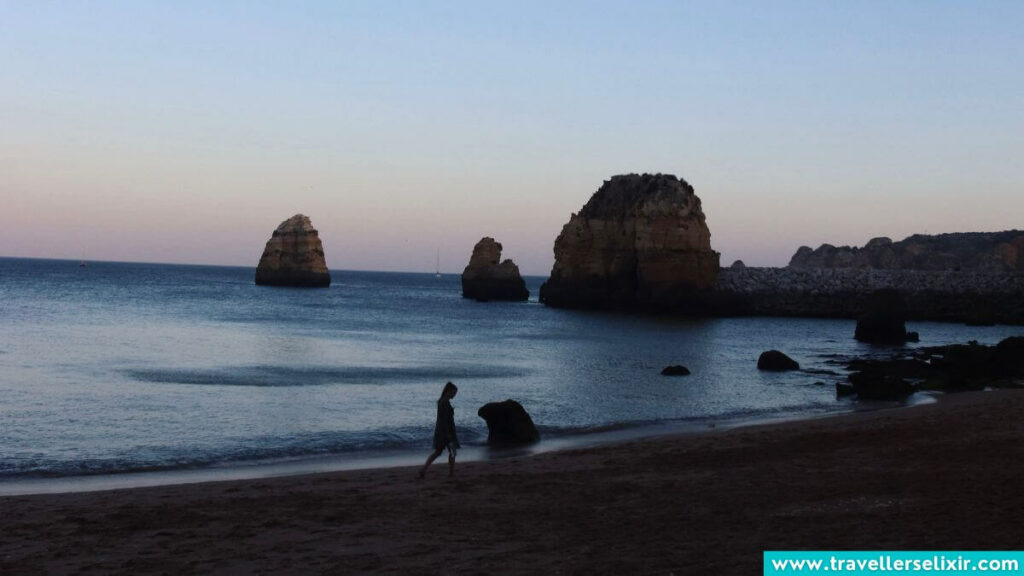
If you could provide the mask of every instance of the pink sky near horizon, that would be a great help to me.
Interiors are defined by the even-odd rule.
[[[217,5],[10,3],[0,27],[0,256],[255,266],[272,229],[296,212],[308,215],[320,233],[331,269],[433,271],[438,250],[443,272],[459,273],[482,236],[495,237],[524,274],[547,276],[553,261],[552,245],[564,224],[612,174],[668,172],[689,181],[700,198],[723,267],[740,258],[750,266],[783,266],[800,245],[862,245],[875,236],[1024,229],[1024,40],[1024,4],[997,1],[980,5],[868,2],[842,6],[784,0],[769,9],[757,2],[582,2],[487,5],[454,1],[393,7],[371,2]]]

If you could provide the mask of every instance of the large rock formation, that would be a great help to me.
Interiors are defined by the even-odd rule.
[[[541,288],[540,299],[547,305],[570,308],[641,308],[701,312],[698,294],[714,285],[719,266],[719,254],[711,250],[709,232],[699,199],[689,184],[671,175],[632,174],[613,177],[602,185],[577,215],[573,214],[554,244],[555,261],[550,278]]]
[[[280,224],[269,239],[258,265],[255,276],[255,284],[262,285],[308,287],[326,287],[330,285],[331,279],[326,263],[321,241],[309,218],[301,214],[297,214]]]
[[[1024,271],[1024,231],[1011,230],[1002,232],[986,233],[957,233],[934,235],[913,235],[896,243],[885,237],[872,239],[863,248],[825,244],[814,250],[806,246],[799,248],[788,265],[794,268],[865,268],[903,270],[964,270],[998,272]]]
[[[529,293],[515,263],[510,259],[500,262],[502,245],[489,237],[484,237],[474,247],[470,260],[461,277],[464,298],[472,298],[483,301],[490,300],[501,300],[522,301],[528,299]]]

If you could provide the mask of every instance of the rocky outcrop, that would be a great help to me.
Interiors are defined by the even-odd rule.
[[[511,259],[500,261],[502,245],[489,237],[484,237],[474,247],[470,260],[461,277],[463,297],[476,299],[481,301],[498,300],[522,301],[528,299],[529,293],[517,267]]]
[[[794,268],[867,268],[893,270],[964,270],[998,272],[1024,271],[1024,231],[1011,230],[1002,232],[986,233],[958,233],[934,235],[914,235],[896,243],[885,237],[872,239],[863,248],[825,244],[814,250],[806,246],[799,248],[788,265]]]
[[[500,402],[489,403],[478,409],[478,416],[484,419],[488,427],[488,444],[495,445],[521,444],[539,441],[540,435],[531,418],[521,404],[511,399]]]
[[[907,309],[905,301],[898,291],[891,289],[882,289],[873,293],[868,297],[864,312],[858,317],[854,338],[859,341],[873,344],[896,345],[901,345],[909,340],[905,324],[907,317]]]
[[[633,308],[701,312],[700,293],[713,286],[719,267],[719,255],[710,248],[710,234],[699,199],[689,184],[671,175],[632,174],[615,176],[603,184],[577,214],[573,214],[554,243],[555,262],[549,280],[541,287],[540,300],[547,305],[568,308]]]
[[[880,358],[875,355],[851,360],[846,367],[853,372],[848,376],[851,384],[837,383],[837,394],[847,390],[862,399],[900,399],[919,389],[955,392],[993,388],[1024,388],[1024,337],[1017,336],[1004,339],[995,346],[988,346],[975,343],[919,348],[908,353],[904,349],[891,358]]]
[[[322,243],[309,218],[301,214],[297,214],[279,225],[266,245],[255,274],[255,284],[262,285],[308,287],[326,287],[330,285],[331,279],[326,263]]]
[[[852,390],[860,400],[875,400],[892,401],[904,399],[914,393],[915,389],[911,384],[899,376],[871,371],[851,373],[849,377],[852,386]]]
[[[759,357],[757,364],[757,369],[765,371],[787,371],[799,369],[799,363],[778,350],[769,350],[762,353]]]

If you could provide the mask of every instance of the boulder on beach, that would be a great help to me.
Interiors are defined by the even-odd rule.
[[[661,375],[668,376],[683,376],[691,374],[690,370],[685,366],[681,365],[670,365],[672,366],[667,366],[661,371]]]
[[[673,175],[659,174],[616,175],[602,185],[577,214],[573,214],[554,243],[555,262],[549,279],[541,288],[540,299],[546,305],[565,308],[640,308],[700,313],[705,311],[700,303],[700,294],[714,285],[719,269],[719,254],[711,249],[709,232],[699,198],[689,184]]]
[[[502,402],[491,402],[478,409],[478,416],[484,419],[488,427],[488,444],[495,445],[523,444],[539,441],[540,435],[531,418],[521,404],[514,400],[508,399]]]
[[[308,217],[301,214],[297,214],[283,222],[275,229],[266,245],[255,274],[255,284],[262,285],[304,287],[326,287],[330,285],[331,279],[326,263],[322,242]]]
[[[770,350],[762,353],[759,357],[757,365],[758,370],[771,371],[786,371],[799,369],[799,364],[785,354],[777,350]]]
[[[908,335],[905,324],[907,317],[907,307],[902,296],[896,289],[882,289],[874,292],[868,297],[864,310],[857,320],[855,332],[855,339],[859,341],[874,344],[899,345],[908,341]]]
[[[461,276],[463,298],[471,298],[481,301],[496,300],[523,301],[528,299],[529,293],[517,267],[511,259],[500,261],[502,245],[489,237],[484,237],[475,245],[469,262]]]

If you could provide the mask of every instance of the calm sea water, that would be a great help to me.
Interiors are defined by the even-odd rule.
[[[852,409],[851,400],[836,400],[831,383],[840,378],[809,373],[767,374],[754,369],[761,350],[782,349],[808,369],[836,370],[830,359],[872,350],[853,341],[854,322],[842,320],[749,318],[701,320],[555,310],[535,302],[541,278],[527,278],[532,300],[526,303],[477,302],[461,299],[459,276],[335,271],[331,288],[308,290],[254,286],[252,268],[109,263],[0,259],[0,480],[150,470],[188,469],[328,456],[342,461],[366,454],[408,453],[423,456],[429,448],[436,400],[445,381],[453,380],[461,389],[453,404],[463,444],[483,446],[487,429],[475,410],[486,402],[515,398],[531,413],[546,441],[578,437],[599,429],[811,415]],[[923,346],[977,340],[988,344],[1021,332],[1019,327],[983,328],[917,323]],[[681,378],[661,377],[662,366],[685,363],[694,374]]]

